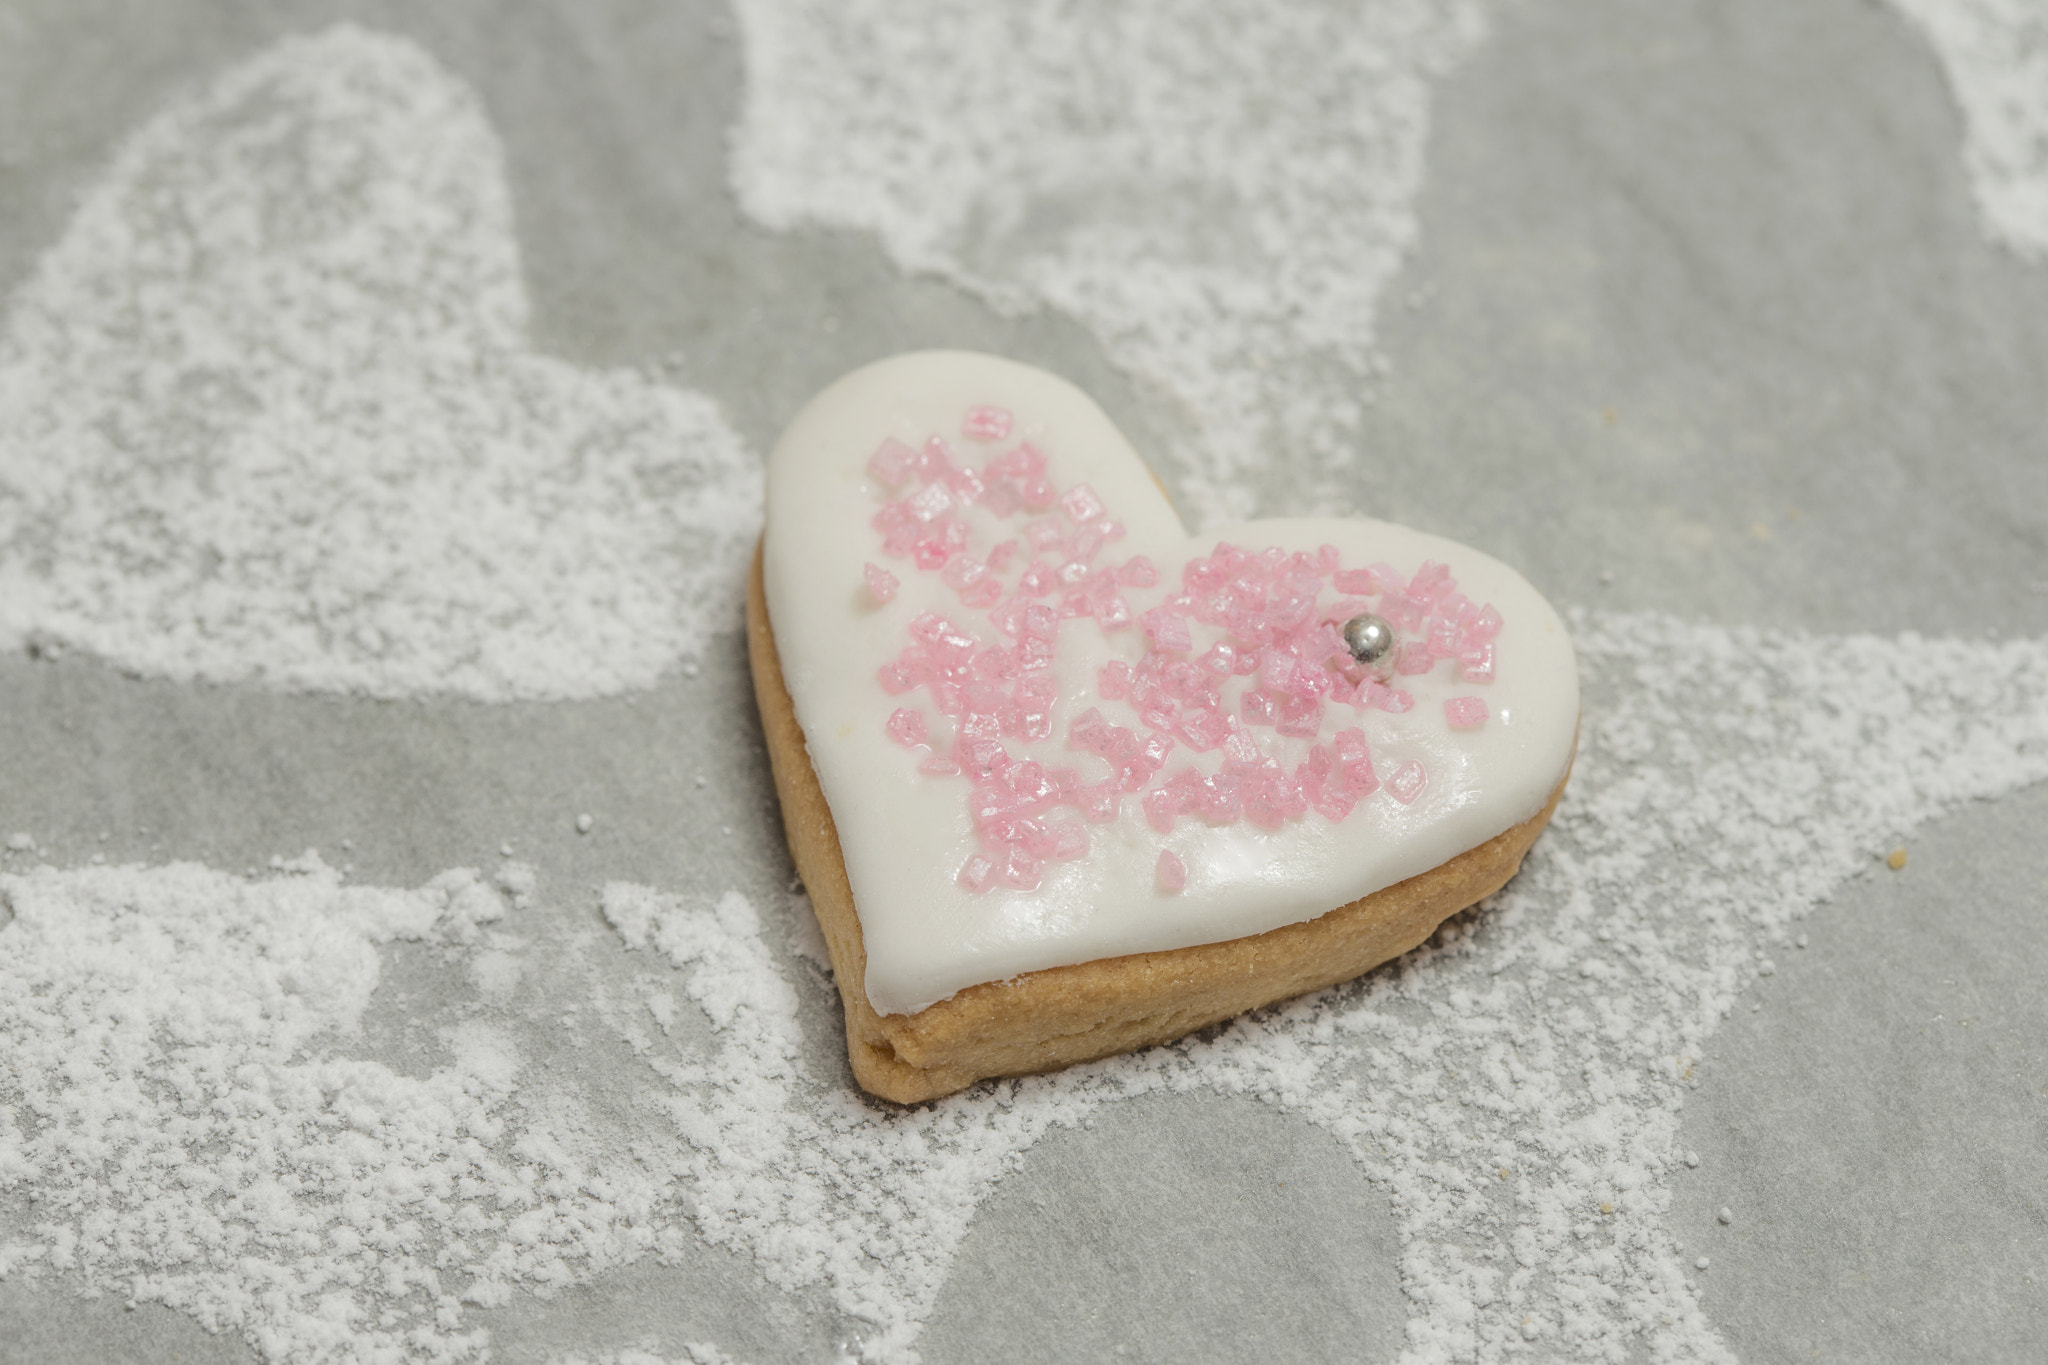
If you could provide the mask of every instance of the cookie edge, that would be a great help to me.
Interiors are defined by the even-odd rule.
[[[1434,868],[1310,920],[1235,939],[1050,968],[969,987],[912,1015],[882,1016],[867,1001],[864,940],[833,819],[812,764],[781,669],[764,591],[764,540],[757,543],[749,578],[746,610],[749,662],[788,847],[823,932],[844,1009],[850,1067],[860,1087],[883,1099],[909,1104],[942,1097],[984,1078],[1048,1071],[1170,1040],[1252,1009],[1357,977],[1426,941],[1443,921],[1505,886],[1552,815],[1569,780],[1572,758],[1538,814]]]

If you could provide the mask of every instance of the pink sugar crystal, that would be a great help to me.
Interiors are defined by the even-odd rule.
[[[1057,570],[1041,561],[1033,561],[1020,576],[1018,587],[1019,592],[1027,596],[1042,596],[1055,590],[1059,584]]]
[[[1277,706],[1271,695],[1255,688],[1244,691],[1241,700],[1241,712],[1244,720],[1249,724],[1272,725],[1277,718]]]
[[[1489,707],[1483,699],[1472,696],[1448,698],[1443,705],[1449,727],[1455,730],[1473,730],[1482,727],[1489,718]]]
[[[955,469],[947,475],[946,482],[959,506],[968,506],[983,499],[987,488],[980,476],[973,469]]]
[[[961,430],[963,436],[980,441],[998,441],[1008,436],[1013,425],[1013,417],[1010,411],[999,407],[984,405],[969,407],[963,418]]]
[[[1449,658],[1455,656],[1458,651],[1459,628],[1455,620],[1439,615],[1430,619],[1427,624],[1427,648],[1434,658]]]
[[[1162,834],[1171,833],[1175,825],[1176,804],[1173,794],[1164,788],[1155,788],[1146,793],[1141,802],[1149,824]]]
[[[1175,733],[1195,751],[1204,752],[1219,748],[1232,732],[1229,721],[1216,711],[1198,710],[1191,715],[1184,716],[1175,727]]]
[[[993,862],[979,853],[969,857],[958,874],[958,881],[961,886],[971,892],[978,894],[985,892],[994,880],[996,868]]]
[[[1021,483],[1019,491],[1026,509],[1032,511],[1042,511],[1052,506],[1056,499],[1057,493],[1050,481],[1041,475]]]
[[[1110,737],[1111,727],[1096,708],[1090,707],[1070,722],[1068,743],[1070,748],[1083,751],[1104,752]]]
[[[1409,596],[1420,602],[1431,604],[1455,591],[1456,585],[1445,565],[1431,561],[1425,561],[1408,585],[1406,590]]]
[[[1401,714],[1411,709],[1414,703],[1413,695],[1402,689],[1393,688],[1385,690],[1385,695],[1376,698],[1376,704],[1382,709],[1392,714]]]
[[[884,535],[884,551],[891,555],[903,555],[923,533],[923,527],[902,502],[889,502],[877,511],[870,524]]]
[[[1459,675],[1464,681],[1476,683],[1492,682],[1495,677],[1494,646],[1490,641],[1475,647],[1462,650],[1459,656]]]
[[[999,876],[1004,885],[1020,891],[1033,891],[1041,884],[1043,871],[1041,861],[1022,848],[1011,848],[999,870]]]
[[[1158,649],[1184,652],[1192,648],[1192,641],[1186,620],[1181,616],[1162,607],[1152,609],[1144,614],[1145,629]]]
[[[1320,730],[1324,708],[1322,702],[1311,698],[1287,697],[1280,702],[1276,729],[1279,734],[1297,738],[1313,738]]]
[[[1397,672],[1405,676],[1426,674],[1433,668],[1435,661],[1427,642],[1412,640],[1403,644],[1397,658]]]
[[[1467,645],[1476,645],[1490,641],[1498,635],[1503,623],[1499,612],[1490,603],[1481,608],[1475,618],[1463,628],[1462,639]]]
[[[970,555],[961,554],[952,558],[945,566],[941,576],[942,581],[957,591],[962,591],[988,578],[989,570],[983,562]]]
[[[898,742],[907,746],[915,746],[924,743],[926,738],[926,725],[921,712],[908,708],[897,708],[885,723],[889,735]]]
[[[920,479],[928,484],[946,481],[955,470],[950,446],[940,436],[934,435],[927,439],[916,458],[916,470]]]
[[[1105,700],[1120,700],[1128,696],[1132,671],[1127,661],[1113,660],[1102,668],[1099,674],[1099,693]]]
[[[870,593],[876,602],[885,604],[893,600],[899,588],[899,580],[891,573],[872,563],[866,563],[864,567],[864,576]]]
[[[901,441],[892,437],[884,440],[867,462],[867,472],[880,482],[892,487],[905,483],[911,476],[917,464],[917,452]]]
[[[1081,812],[1084,819],[1094,823],[1107,823],[1115,820],[1120,813],[1121,793],[1116,780],[1108,780],[1100,783],[1082,786],[1076,791],[1074,803]]]
[[[1423,767],[1418,761],[1410,760],[1400,766],[1386,782],[1386,791],[1403,805],[1411,804],[1420,795],[1426,784],[1427,776]]]
[[[983,494],[983,504],[997,519],[1006,520],[1015,515],[1022,506],[1021,496],[1013,485],[1005,482],[987,484]]]
[[[1148,557],[1141,555],[1129,559],[1117,571],[1117,580],[1125,586],[1150,588],[1158,583],[1158,571]]]
[[[1157,861],[1157,880],[1160,887],[1169,892],[1179,892],[1186,886],[1187,872],[1184,862],[1170,850],[1162,850]]]
[[[1051,850],[1047,856],[1053,861],[1074,861],[1085,857],[1089,847],[1089,837],[1083,826],[1062,820],[1048,826],[1051,833]]]
[[[1220,826],[1236,822],[1241,817],[1240,796],[1241,780],[1238,775],[1227,772],[1218,772],[1201,781],[1193,811],[1211,824]]]
[[[1043,476],[1046,466],[1046,457],[1028,442],[1024,442],[990,464],[991,473],[1002,477],[1023,480],[1037,479]]]
[[[1060,504],[1070,518],[1078,525],[1083,525],[1104,516],[1106,509],[1089,485],[1083,483],[1076,485],[1060,498]]]
[[[1026,637],[1049,642],[1057,638],[1059,616],[1049,607],[1034,603],[1025,608],[1022,619],[1023,632]]]
[[[950,511],[953,505],[953,499],[948,487],[941,482],[928,485],[906,500],[904,505],[909,512],[920,521],[928,523]]]
[[[1271,693],[1287,694],[1292,692],[1297,661],[1291,656],[1276,650],[1269,650],[1262,656],[1258,679],[1261,687]]]
[[[1338,570],[1332,577],[1334,586],[1339,592],[1361,596],[1372,596],[1378,591],[1378,583],[1373,573],[1367,569]]]

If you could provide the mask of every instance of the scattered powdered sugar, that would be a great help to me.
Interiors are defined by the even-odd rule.
[[[1965,124],[1964,160],[1987,235],[2030,262],[2048,261],[2048,11],[2036,0],[1891,0],[1928,39],[1941,62]]]
[[[745,212],[778,231],[809,223],[872,231],[900,268],[943,276],[1009,312],[1049,306],[1077,318],[1159,407],[1163,425],[1185,433],[1174,453],[1188,469],[1181,486],[1205,523],[1250,515],[1246,470],[1264,469],[1281,451],[1301,470],[1349,460],[1363,377],[1375,373],[1374,307],[1417,234],[1414,202],[1422,182],[1431,82],[1457,62],[1484,33],[1484,11],[1473,1],[1372,0],[1344,7],[1227,3],[1009,7],[959,0],[921,7],[914,23],[875,3],[740,0],[747,87],[732,145],[731,179]]]
[[[1216,1035],[1043,1078],[987,1084],[916,1111],[886,1112],[804,1080],[795,998],[761,942],[753,910],[735,895],[710,908],[638,888],[612,887],[605,910],[629,943],[668,952],[717,1029],[710,1057],[652,1063],[675,1087],[668,1116],[691,1147],[699,1224],[718,1243],[748,1249],[775,1284],[826,1283],[845,1312],[872,1324],[866,1354],[908,1361],[976,1204],[1034,1140],[1108,1102],[1161,1089],[1214,1089],[1268,1100],[1330,1130],[1386,1185],[1399,1220],[1411,1319],[1405,1360],[1506,1359],[1534,1339],[1575,1358],[1732,1359],[1706,1319],[1677,1247],[1663,1227],[1683,1096],[1709,1037],[1789,928],[1899,832],[1944,810],[2048,777],[2048,646],[1791,636],[1686,625],[1658,616],[1595,616],[1579,623],[1591,699],[1578,770],[1566,802],[1517,881],[1484,912],[1459,918],[1432,945],[1368,980],[1237,1021]]]
[[[758,471],[709,398],[624,371],[587,371],[533,352],[500,147],[474,96],[414,44],[342,26],[283,42],[165,110],[127,141],[0,320],[0,647],[35,638],[83,646],[126,668],[159,675],[398,695],[440,691],[487,699],[587,696],[646,686],[725,621],[759,508]]]
[[[673,1088],[659,1105],[691,1150],[685,1171],[696,1191],[696,1222],[709,1241],[753,1254],[765,1277],[785,1290],[823,1282],[846,1314],[873,1327],[861,1353],[881,1359],[913,1359],[918,1325],[928,1316],[976,1207],[1020,1154],[1053,1124],[1077,1122],[1100,1098],[1088,1084],[986,1086],[937,1105],[902,1111],[880,1109],[850,1089],[819,1085],[804,1074],[797,998],[761,940],[758,916],[745,898],[730,892],[711,908],[646,889],[617,883],[605,891],[603,911],[631,946],[659,948],[685,971],[688,988],[718,1031],[711,1055],[687,1060],[669,1058],[642,1039],[648,1062]]]
[[[1924,819],[2048,776],[2048,644],[1803,637],[1595,614],[1578,621],[1588,718],[1569,796],[1510,888],[1389,970],[1169,1047],[895,1111],[862,1100],[821,1060],[843,1040],[804,1032],[831,995],[813,925],[788,955],[770,946],[752,902],[612,884],[600,908],[645,971],[627,992],[501,927],[535,878],[452,871],[413,891],[351,887],[314,857],[257,880],[192,866],[42,869],[0,876],[0,1277],[66,1276],[239,1333],[267,1360],[474,1360],[490,1349],[473,1311],[712,1244],[750,1255],[771,1285],[824,1292],[860,1329],[851,1354],[911,1361],[978,1205],[1042,1135],[1133,1095],[1206,1089],[1261,1098],[1333,1133],[1386,1188],[1402,1234],[1408,1361],[1570,1357],[1728,1360],[1664,1218],[1685,1090],[1714,1030],[1801,916]],[[130,140],[0,322],[0,641],[40,635],[164,676],[491,698],[581,696],[647,684],[715,621],[758,511],[755,471],[707,399],[621,372],[588,373],[532,353],[497,144],[468,92],[410,44],[345,28],[285,42],[163,114]],[[1081,319],[1149,394],[1187,414],[1189,489],[1209,517],[1246,510],[1237,472],[1278,452],[1336,460],[1372,353],[1372,310],[1413,236],[1430,82],[1478,38],[1480,10],[1375,0],[1347,19],[1235,6],[1188,25],[1154,6],[1018,16],[960,4],[910,26],[830,7],[746,0],[748,92],[732,176],[748,211],[775,228],[810,221],[873,230],[900,265],[945,275],[1006,308],[1057,307]],[[1966,113],[1973,183],[1992,232],[2024,255],[2048,252],[2041,44],[2017,0],[1897,1],[1935,40]],[[581,999],[632,1059],[633,1109],[579,1067],[543,1064],[521,1030],[559,1030],[564,994]],[[423,1010],[392,994],[382,963],[398,950],[443,959],[480,997]],[[414,1070],[363,1056],[380,1028],[427,1039]],[[654,1365],[678,1350],[649,1343],[569,1359]],[[724,1351],[691,1342],[679,1358],[723,1365]]]
[[[733,1358],[710,1343],[683,1343],[681,1356],[669,1354],[654,1343],[591,1355],[575,1352],[556,1358],[552,1365],[733,1365]]]
[[[1664,1228],[1683,1097],[1714,1028],[1806,912],[1921,820],[2048,776],[2048,644],[1803,637],[1685,625],[1661,616],[1587,615],[1576,627],[1589,686],[1580,761],[1565,803],[1510,888],[1391,969],[1177,1044],[1043,1078],[990,1083],[912,1111],[870,1104],[841,1081],[836,1028],[808,1038],[801,1019],[834,1012],[812,932],[791,950],[772,943],[752,902],[609,885],[600,906],[632,958],[659,953],[675,968],[635,974],[623,993],[560,943],[536,947],[499,924],[534,886],[530,870],[448,873],[415,892],[352,888],[312,857],[259,881],[194,867],[45,869],[0,879],[0,1231],[0,1276],[69,1271],[90,1288],[167,1304],[248,1339],[266,1359],[468,1359],[489,1349],[469,1310],[579,1282],[644,1255],[675,1262],[706,1242],[747,1254],[775,1287],[824,1291],[853,1324],[849,1355],[910,1362],[977,1207],[1040,1137],[1121,1098],[1207,1089],[1260,1098],[1329,1130],[1384,1184],[1398,1221],[1408,1302],[1407,1361],[1506,1360],[1533,1342],[1573,1359],[1730,1359],[1701,1309],[1691,1267]],[[418,1014],[380,994],[380,957],[407,943],[487,983],[513,958],[525,971],[517,996]],[[565,997],[626,1048],[632,1081],[533,1061],[535,1040],[566,1028]],[[359,1055],[370,1023],[431,1034],[447,1059],[412,1075]],[[608,1348],[604,1361],[661,1360],[653,1345]]]
[[[481,1353],[488,1336],[464,1325],[465,1305],[504,1303],[516,1284],[544,1292],[652,1248],[655,1192],[632,1171],[599,1176],[574,1131],[535,1130],[511,1117],[523,1063],[516,1043],[484,1014],[458,1011],[427,1031],[448,1062],[416,1076],[355,1056],[380,979],[379,947],[405,939],[460,955],[486,943],[514,947],[489,927],[517,903],[523,868],[491,885],[472,871],[451,871],[413,892],[352,887],[310,855],[274,879],[248,880],[196,866],[98,867],[0,877],[0,902],[13,912],[0,937],[0,1277],[70,1271],[92,1289],[178,1308],[212,1330],[236,1330],[268,1360],[458,1360]]]

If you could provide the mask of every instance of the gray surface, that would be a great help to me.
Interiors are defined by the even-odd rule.
[[[1489,547],[1561,602],[1656,608],[1687,618],[1828,630],[2048,633],[2048,278],[1984,244],[1961,176],[1958,124],[1929,53],[1879,5],[1531,0],[1496,16],[1496,34],[1438,90],[1420,249],[1381,312],[1392,372],[1356,470],[1355,505]],[[1676,1182],[1672,1229],[1714,1265],[1702,1278],[1709,1315],[1742,1359],[2030,1359],[2043,1329],[2048,1075],[2042,1007],[2045,797],[2037,789],[1914,835],[1908,871],[1851,884],[1807,926],[1812,939],[1716,1037],[1681,1138],[1703,1161]],[[646,4],[511,6],[82,4],[0,4],[0,288],[19,280],[105,152],[174,90],[334,13],[414,36],[480,91],[507,150],[541,346],[575,360],[678,363],[761,448],[798,401],[859,360],[921,343],[972,345],[1050,364],[1094,390],[1143,445],[1146,429],[1122,385],[1081,331],[1052,317],[1008,322],[945,287],[899,278],[869,241],[831,233],[771,237],[743,225],[722,185],[722,141],[738,92],[728,21]],[[747,714],[742,654],[724,640],[702,674],[631,702],[519,708],[378,704],[133,682],[85,660],[0,660],[0,827],[34,829],[51,859],[200,857],[230,868],[352,837],[360,878],[406,885],[514,842],[562,904],[583,904],[599,878],[719,880],[765,896],[786,876],[756,734],[694,727],[697,698]],[[927,1360],[1045,1359],[1054,1311],[1093,1357],[1388,1359],[1403,1323],[1389,1212],[1324,1136],[1257,1109],[1154,1098],[1042,1143],[980,1212],[923,1344]],[[645,1327],[711,1337],[746,1359],[818,1359],[840,1339],[834,1319],[711,1252],[681,1270],[641,1267],[555,1299],[483,1315],[515,1361]],[[0,1359],[250,1359],[247,1349],[163,1311],[73,1300],[63,1287],[0,1284]],[[1283,1292],[1240,1311],[1227,1272],[1250,1264]],[[1146,1248],[1208,1246],[1191,1287]],[[721,800],[681,780],[704,764],[740,780]],[[1277,1154],[1257,1181],[1235,1159],[1246,1143]],[[579,808],[601,819],[584,841],[567,824]]]
[[[1939,822],[1913,837],[1907,868],[1854,883],[1807,923],[1808,948],[1788,953],[1717,1035],[1685,1114],[1685,1139],[1700,1151],[1700,1167],[1678,1173],[1669,1225],[1691,1254],[1709,1255],[1704,1305],[1744,1361],[2037,1359],[2048,1323],[2048,999],[2040,989],[2039,943],[2048,876],[2048,788],[2035,787],[1987,810]]]

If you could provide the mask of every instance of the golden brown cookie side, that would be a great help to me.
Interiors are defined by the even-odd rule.
[[[791,853],[825,934],[846,1015],[849,1057],[857,1081],[872,1094],[906,1104],[936,1098],[985,1077],[1046,1071],[1179,1037],[1253,1008],[1356,977],[1425,941],[1446,918],[1489,895],[1509,880],[1562,797],[1570,765],[1538,815],[1428,871],[1308,921],[1228,941],[1057,967],[968,988],[913,1015],[877,1015],[864,994],[865,954],[858,916],[832,818],[811,762],[783,677],[766,604],[761,553],[758,546],[747,594],[750,663]]]
[[[1562,778],[1539,814],[1437,867],[1310,920],[1223,942],[1103,959],[973,986],[916,1014],[883,1019],[897,1054],[914,1065],[963,1067],[984,1074],[1012,1074],[1053,1068],[1174,1038],[1254,1008],[1354,978],[1426,941],[1446,918],[1494,893],[1510,879],[1562,796]]]
[[[783,676],[765,602],[762,548],[758,543],[748,587],[747,616],[750,667],[784,822],[786,842],[824,934],[845,1013],[849,1059],[857,1082],[872,1094],[902,1103],[912,1103],[957,1091],[984,1074],[944,1065],[918,1067],[899,1059],[884,1023],[865,998],[865,949],[835,825],[815,773]]]

